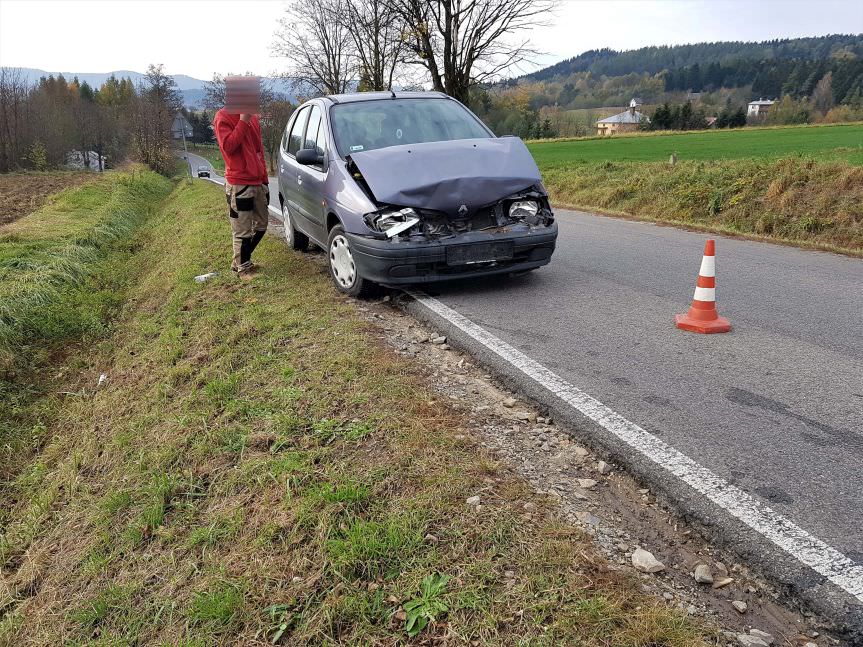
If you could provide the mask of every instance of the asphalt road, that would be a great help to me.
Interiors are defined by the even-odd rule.
[[[524,277],[437,284],[427,293],[755,498],[860,565],[863,556],[863,260],[759,242],[717,237],[717,309],[734,325],[731,334],[699,335],[675,329],[673,317],[689,308],[707,234],[557,209],[560,228],[558,247],[550,265]],[[784,572],[784,580],[804,588],[819,585],[809,574],[793,582],[804,569],[779,550],[772,552],[773,572]],[[697,498],[683,488],[676,495]]]
[[[732,322],[731,334],[701,335],[676,330],[672,318],[690,305],[706,234],[575,212],[557,211],[561,233],[552,264],[524,278],[439,284],[433,292],[438,299],[736,485],[768,502],[771,506],[856,561],[863,560],[863,260],[757,242],[721,238],[717,240],[717,297],[719,312]]]

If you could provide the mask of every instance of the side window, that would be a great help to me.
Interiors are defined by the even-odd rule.
[[[304,149],[312,149],[316,148],[317,144],[318,131],[321,123],[321,112],[318,106],[316,105],[312,107],[309,118],[303,146]]]
[[[287,152],[292,155],[295,155],[302,147],[302,143],[303,135],[308,117],[309,109],[310,108],[306,107],[301,109],[301,110],[294,122],[290,132]]]

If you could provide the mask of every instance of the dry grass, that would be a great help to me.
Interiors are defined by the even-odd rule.
[[[429,391],[412,365],[385,349],[311,263],[269,238],[262,243],[259,258],[267,271],[246,286],[230,277],[222,197],[212,184],[184,182],[175,192],[171,204],[148,225],[148,240],[130,264],[137,280],[114,333],[63,362],[65,390],[76,391],[105,371],[108,384],[79,397],[47,395],[64,403],[43,420],[52,439],[33,462],[0,491],[0,643],[20,645],[77,644],[192,644],[393,645],[409,642],[403,605],[419,598],[421,581],[432,574],[449,577],[442,591],[433,594],[436,617],[412,642],[440,645],[696,646],[706,634],[688,618],[641,593],[638,582],[611,569],[579,532],[558,523],[541,500],[537,513],[525,513],[523,503],[536,498],[464,433],[463,420]],[[219,269],[218,278],[197,285],[192,276]],[[481,492],[482,508],[465,506],[465,498]]]
[[[634,217],[726,233],[748,235],[844,252],[856,255],[863,254],[863,168],[839,161],[828,162],[802,158],[787,158],[775,161],[747,160],[726,160],[719,162],[681,162],[674,166],[658,162],[610,162],[545,169],[543,175],[553,201],[581,208],[623,213]]]

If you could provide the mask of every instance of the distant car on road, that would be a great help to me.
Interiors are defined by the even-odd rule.
[[[469,109],[443,93],[378,92],[328,96],[307,101],[291,117],[281,141],[278,184],[287,242],[295,249],[304,249],[311,240],[327,252],[332,280],[339,291],[354,296],[368,294],[376,284],[399,285],[486,275],[527,272],[548,263],[555,248],[558,230],[537,166],[523,142],[515,137],[496,137]]]
[[[210,172],[210,168],[206,166],[199,166],[197,170],[197,177],[200,178],[204,177],[209,178],[211,177]]]

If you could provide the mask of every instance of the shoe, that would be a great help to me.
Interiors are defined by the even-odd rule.
[[[242,282],[247,282],[251,281],[255,274],[255,271],[251,268],[246,268],[238,271],[238,276]]]

